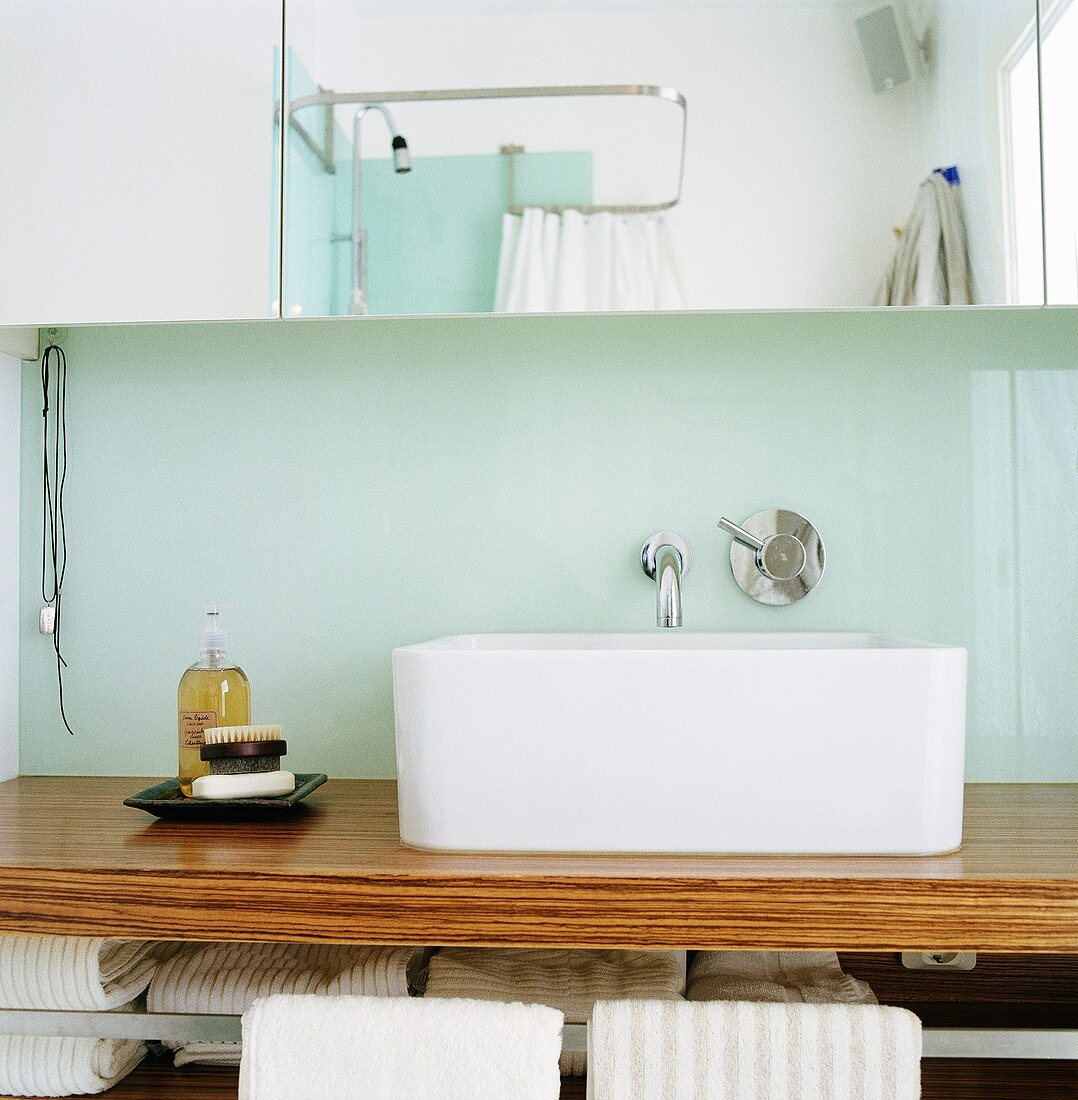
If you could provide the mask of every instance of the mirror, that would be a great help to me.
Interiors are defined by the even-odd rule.
[[[0,325],[32,325],[260,317],[276,314],[279,139],[275,116],[280,84],[281,0],[187,0],[174,4],[148,4],[143,0],[0,0]]]
[[[1075,140],[1075,120],[1078,115],[1078,4],[1071,0],[1042,0],[1043,146],[1044,159],[1047,296],[1049,304],[1078,304],[1078,144]],[[1035,254],[1032,242],[1028,249]]]
[[[1041,223],[1036,0],[896,0],[887,4],[829,0],[695,0],[675,6],[652,0],[454,0],[289,0],[286,19],[287,103],[283,300],[285,316],[570,311],[848,308],[877,305],[1041,304],[1045,300],[1039,249]]]

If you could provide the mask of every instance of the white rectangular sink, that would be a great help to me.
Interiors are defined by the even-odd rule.
[[[547,634],[460,635],[396,649],[393,658],[400,824],[403,843],[427,849],[565,852],[927,854],[951,851],[961,844],[967,652],[959,648],[860,634],[662,634]]]

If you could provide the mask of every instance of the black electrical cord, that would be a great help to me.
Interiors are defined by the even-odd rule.
[[[42,553],[41,576],[42,597],[46,605],[54,607],[53,643],[56,659],[60,715],[68,732],[74,734],[66,714],[64,698],[63,671],[68,665],[61,652],[61,614],[62,594],[67,562],[67,545],[63,498],[67,471],[67,426],[66,421],[67,359],[61,348],[51,343],[44,351],[41,361],[41,374],[43,405],[43,446],[42,455],[43,489]],[[50,431],[50,410],[52,431],[52,463],[49,456]],[[56,357],[55,386],[52,381],[52,360]]]

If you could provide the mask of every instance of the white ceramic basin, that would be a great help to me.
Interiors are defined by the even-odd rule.
[[[929,854],[956,849],[961,841],[967,653],[963,649],[861,634],[699,634],[671,632],[640,634],[461,635],[397,649],[393,657],[401,837],[409,845],[430,849],[525,851],[738,853]]]

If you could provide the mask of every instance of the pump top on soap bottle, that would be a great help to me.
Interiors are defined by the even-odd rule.
[[[206,604],[204,608],[205,614],[205,622],[199,633],[199,641],[200,651],[204,659],[210,652],[224,653],[228,647],[228,633],[220,624],[221,608],[216,604]]]
[[[205,621],[199,633],[200,658],[183,673],[178,690],[178,716],[179,780],[182,793],[190,798],[193,779],[209,773],[209,765],[201,760],[200,753],[204,729],[227,725],[250,725],[250,686],[247,676],[228,656],[229,633],[221,626],[221,605],[212,603],[205,605]]]

